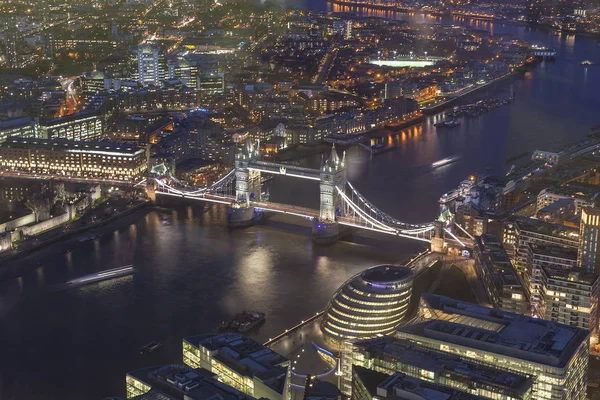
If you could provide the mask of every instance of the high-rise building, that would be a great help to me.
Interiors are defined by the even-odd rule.
[[[16,68],[20,67],[18,57],[19,36],[19,32],[15,22],[13,20],[9,25],[7,30],[4,35],[5,36],[4,45],[5,49],[6,65],[10,68]]]
[[[236,389],[257,399],[262,398],[273,400],[288,400],[289,392],[290,368],[290,361],[281,355],[243,335],[235,333],[226,333],[224,334],[210,334],[185,338],[183,340],[183,360],[185,364],[193,368],[204,368],[216,374],[220,381]]]
[[[503,310],[520,314],[529,314],[529,290],[517,273],[501,243],[495,234],[485,234],[475,238],[474,259],[475,257],[475,269],[478,277],[486,290],[492,305]]]
[[[461,357],[482,365],[523,374],[532,374],[535,379],[531,398],[557,400],[585,399],[586,395],[590,332],[584,329],[480,306],[432,294],[424,294],[421,298],[421,303],[416,323],[399,328],[394,336],[400,339],[405,339],[414,344]]]
[[[567,248],[555,245],[546,245],[529,243],[528,265],[531,272],[531,279],[529,283],[531,310],[531,314],[540,318],[545,318],[544,303],[545,305],[543,284],[544,278],[543,267],[553,267],[564,271],[568,271],[577,266],[577,250],[572,248]]]
[[[579,245],[579,233],[578,228],[545,222],[529,218],[517,218],[514,222],[514,265],[517,271],[527,285],[530,282],[532,273],[529,261],[529,243],[544,245],[556,245],[567,248],[572,248],[577,249]]]
[[[159,86],[161,79],[161,67],[159,57],[160,50],[158,46],[154,45],[140,45],[137,52],[138,66],[138,81],[143,85],[152,85]]]
[[[531,398],[534,381],[533,376],[527,373],[504,370],[499,367],[483,365],[478,362],[418,345],[410,341],[387,336],[353,343],[351,349],[342,353],[342,389],[344,393],[361,398],[361,387],[357,390],[356,382],[353,378],[354,373],[357,368],[365,368],[372,372],[392,375],[398,372],[413,378],[421,379],[429,383],[453,388],[472,395],[488,398],[507,399],[518,399],[527,400]]]
[[[325,310],[321,325],[325,340],[333,347],[341,348],[343,342],[365,339],[392,333],[400,324],[407,312],[412,292],[413,276],[412,272],[409,268],[391,265],[380,265],[368,269],[356,275],[339,288]]]
[[[579,247],[578,259],[580,267],[588,271],[600,274],[600,254],[598,254],[598,245],[600,241],[600,208],[583,207],[582,211],[580,224]]]
[[[541,278],[541,297],[540,318],[586,329],[592,331],[592,336],[596,336],[598,330],[599,316],[598,302],[600,291],[600,281],[596,274],[576,269],[570,271],[560,268],[545,265],[542,269]]]

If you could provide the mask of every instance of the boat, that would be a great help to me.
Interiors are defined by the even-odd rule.
[[[451,128],[459,126],[462,123],[458,120],[455,119],[448,121],[447,120],[444,124],[444,126]]]
[[[446,158],[437,161],[431,164],[432,168],[438,168],[445,165],[452,163],[461,158],[457,156],[454,156]]]
[[[450,202],[458,198],[459,197],[459,193],[457,190],[453,190],[441,196],[440,200],[439,198],[439,203],[441,204],[445,204]]]
[[[80,285],[93,283],[123,276],[132,274],[134,270],[133,264],[121,267],[107,270],[95,273],[71,280],[66,283],[69,286],[76,286]]]
[[[142,346],[140,350],[140,354],[145,354],[153,352],[157,350],[161,347],[162,347],[162,344],[156,341],[152,341],[144,346]]]
[[[593,62],[589,60],[585,60],[580,63],[583,66],[588,66],[593,65]]]
[[[220,323],[220,328],[224,330],[232,330],[240,332],[246,332],[254,328],[260,323],[265,320],[266,316],[265,313],[252,311],[243,311],[242,313],[236,314],[233,318],[229,320],[225,320]]]

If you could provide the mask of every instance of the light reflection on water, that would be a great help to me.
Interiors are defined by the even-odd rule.
[[[175,210],[149,213],[136,224],[93,241],[57,246],[22,262],[42,266],[21,277],[0,283],[0,345],[3,350],[0,360],[0,399],[92,398],[124,394],[124,373],[140,367],[180,361],[181,337],[214,331],[220,320],[246,308],[267,312],[267,321],[255,334],[260,340],[275,335],[324,307],[335,290],[348,278],[371,265],[402,260],[422,247],[408,242],[367,238],[356,244],[342,242],[332,247],[313,247],[306,226],[277,225],[276,221],[243,230],[228,230],[226,206],[207,207],[179,205]],[[438,131],[432,126],[436,119],[429,119],[421,126],[384,134],[385,141],[398,147],[371,159],[364,150],[355,147],[347,150],[348,177],[375,205],[394,216],[410,222],[431,221],[438,209],[437,198],[474,172],[502,173],[507,167],[504,158],[543,146],[550,146],[585,136],[596,121],[600,101],[595,94],[600,91],[600,68],[578,69],[581,59],[600,60],[595,41],[522,28],[479,24],[483,28],[492,28],[496,32],[510,31],[526,39],[554,46],[560,52],[557,62],[542,64],[510,84],[490,92],[490,96],[515,96],[514,104],[466,121],[457,129]],[[319,207],[318,183],[277,177],[272,181],[271,199],[302,206]],[[137,269],[136,275],[73,290],[53,290],[56,286],[79,276],[132,263]],[[139,348],[153,339],[166,343],[161,351],[146,357],[139,357]],[[460,160],[434,171],[429,168],[433,162],[451,156],[463,156]],[[319,156],[308,159],[307,164],[318,166]],[[163,213],[170,220],[163,223]]]

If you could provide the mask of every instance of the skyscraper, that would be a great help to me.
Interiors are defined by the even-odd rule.
[[[5,44],[4,42],[5,51],[6,63],[9,68],[18,68],[19,66],[17,52],[19,37],[19,32],[16,26],[14,21],[9,24],[9,29],[4,33],[5,39]]]
[[[600,240],[599,229],[600,231],[600,209],[596,208],[586,207],[582,209],[580,226],[579,247],[578,259],[579,267],[583,268],[590,272],[600,273],[600,258],[597,253],[598,249],[598,244]]]
[[[159,47],[154,45],[142,45],[138,47],[138,81],[144,85],[152,85],[159,86],[161,77],[160,71],[159,54]]]

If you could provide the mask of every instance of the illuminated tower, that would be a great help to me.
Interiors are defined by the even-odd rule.
[[[580,231],[578,257],[578,263],[580,267],[590,272],[593,272],[597,274],[600,272],[600,258],[598,254],[598,246],[600,239],[600,209],[596,208],[586,207],[582,209],[580,227]]]

